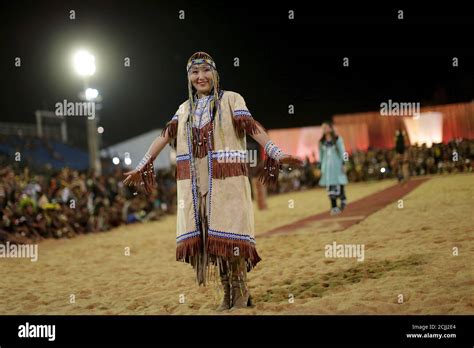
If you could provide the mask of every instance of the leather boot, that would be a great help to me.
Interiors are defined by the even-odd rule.
[[[235,309],[242,308],[246,308],[252,305],[249,291],[245,283],[242,279],[235,279],[235,277],[232,281],[232,309],[237,308]]]
[[[224,297],[222,302],[218,308],[216,309],[219,313],[225,310],[229,310],[231,307],[231,288],[228,275],[221,275],[221,283],[223,287],[224,293]]]

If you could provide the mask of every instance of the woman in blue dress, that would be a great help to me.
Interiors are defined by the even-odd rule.
[[[323,135],[320,140],[319,145],[319,156],[321,168],[321,177],[319,181],[320,186],[326,187],[331,204],[331,215],[340,214],[344,209],[347,203],[344,186],[348,183],[347,175],[346,177],[344,163],[347,158],[342,137],[336,134],[331,123],[326,122],[322,124],[322,129]],[[337,203],[338,198],[340,201],[340,207]]]

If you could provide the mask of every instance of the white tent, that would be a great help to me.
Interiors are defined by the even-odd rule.
[[[161,129],[156,129],[103,149],[101,151],[101,157],[111,157],[109,158],[118,157],[120,160],[120,166],[134,168],[139,162],[141,160],[151,144],[161,133]],[[169,168],[175,160],[175,156],[174,152],[168,144],[155,160],[154,165],[156,169]],[[131,159],[131,163],[128,167],[123,163],[127,155]]]

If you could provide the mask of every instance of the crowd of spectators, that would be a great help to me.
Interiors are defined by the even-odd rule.
[[[1,217],[0,244],[8,240],[20,243],[48,238],[72,237],[76,235],[100,231],[105,231],[123,224],[159,219],[162,215],[175,212],[176,203],[176,187],[173,173],[169,170],[159,170],[156,174],[157,185],[151,195],[142,194],[140,190],[122,184],[123,176],[120,168],[110,175],[98,175],[83,173],[67,168],[46,175],[32,174],[28,167],[18,168],[11,164],[6,165],[4,156],[0,172],[0,213]]]

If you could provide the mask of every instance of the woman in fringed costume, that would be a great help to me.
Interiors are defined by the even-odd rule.
[[[252,305],[246,281],[247,272],[253,269],[261,259],[257,252],[255,244],[253,207],[248,172],[245,134],[249,134],[265,149],[266,157],[259,179],[266,184],[273,185],[277,182],[281,164],[302,165],[301,159],[283,153],[270,139],[262,125],[253,118],[240,94],[222,90],[219,84],[219,77],[214,60],[207,53],[197,52],[190,57],[187,64],[189,99],[180,105],[176,113],[167,124],[161,135],[150,146],[144,157],[134,170],[126,173],[125,185],[143,185],[146,192],[151,192],[154,184],[153,161],[169,142],[176,148],[176,172],[178,201],[177,218],[177,241],[176,260],[190,263],[195,268],[198,285],[206,285],[210,273],[218,274],[224,290],[224,298],[217,311],[235,308],[243,308]]]

